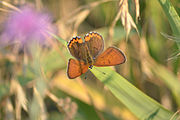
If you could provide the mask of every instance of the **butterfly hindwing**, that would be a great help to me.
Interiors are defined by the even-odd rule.
[[[105,66],[112,66],[121,64],[125,62],[126,60],[125,56],[122,51],[121,52],[118,48],[112,47],[110,47],[103,52],[103,53],[98,56],[94,64],[94,66],[102,67]]]
[[[68,67],[67,74],[70,79],[73,79],[81,75],[86,72],[87,72],[88,68],[87,64],[86,66],[85,63],[71,58],[72,59],[69,59]]]

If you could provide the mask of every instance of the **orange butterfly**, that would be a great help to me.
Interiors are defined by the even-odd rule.
[[[77,77],[81,75],[86,72],[87,72],[88,68],[92,68],[93,64],[95,66],[101,67],[108,66],[113,66],[121,64],[125,62],[126,60],[124,53],[117,48],[115,47],[111,47],[107,48],[103,53],[104,45],[104,41],[101,35],[95,32],[91,32],[88,34],[86,34],[84,38],[85,42],[79,37],[78,36],[73,38],[68,44],[68,48],[70,52],[77,60],[71,58],[69,60],[67,73],[69,78],[72,79]]]

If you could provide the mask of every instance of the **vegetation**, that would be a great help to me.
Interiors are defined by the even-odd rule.
[[[180,120],[180,50],[180,20],[179,16],[180,12],[179,8],[180,4],[179,0],[97,0],[23,0],[5,0],[0,2],[0,85],[0,120],[139,120]],[[68,60],[73,57],[69,52],[67,46],[68,41],[77,35],[82,37],[91,31],[95,31],[103,36],[105,43],[105,49],[111,46],[115,46],[123,51],[126,56],[127,60],[124,64],[108,67],[94,67],[84,74],[74,79],[68,79],[67,72]]]

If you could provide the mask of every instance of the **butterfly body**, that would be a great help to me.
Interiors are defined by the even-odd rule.
[[[68,77],[71,79],[75,78],[81,75],[86,72],[87,72],[88,68],[92,68],[93,65],[101,67],[106,66],[111,66],[121,64],[125,62],[126,60],[125,55],[119,49],[114,47],[110,47],[104,52],[103,53],[104,45],[104,41],[102,37],[102,36],[95,32],[90,32],[90,33],[85,35],[84,39],[85,41],[82,40],[82,38],[78,37],[79,36],[72,38],[68,44],[68,48],[70,52],[77,60],[71,58],[69,61],[68,65],[68,69],[67,74],[68,72]]]

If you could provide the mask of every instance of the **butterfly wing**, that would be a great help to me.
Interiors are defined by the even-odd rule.
[[[112,66],[124,63],[126,60],[124,53],[117,48],[113,47],[109,47],[108,49],[101,54],[100,54],[96,60],[94,65],[97,66],[101,67],[106,66]]]
[[[71,40],[70,41],[68,44],[68,48],[70,52],[72,55],[73,56],[77,59],[80,60],[82,60],[86,58],[85,55],[86,57],[86,49],[87,51],[85,43],[83,41],[80,37],[75,37]]]
[[[84,62],[81,62],[77,60],[70,58],[72,59],[69,59],[68,67],[67,74],[70,79],[73,79],[81,75],[86,72],[87,72],[88,68],[87,64],[86,66]]]
[[[88,49],[93,59],[95,59],[101,52],[102,54],[102,52],[104,48],[104,41],[101,35],[95,32],[91,32],[88,34],[86,34],[85,38],[84,36],[85,42],[86,45],[87,43]]]

